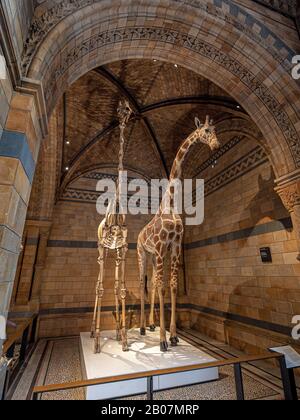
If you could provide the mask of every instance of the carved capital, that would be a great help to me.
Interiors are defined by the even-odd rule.
[[[292,218],[295,236],[298,242],[299,251],[300,249],[300,170],[297,170],[292,173],[287,175],[276,181],[277,185],[278,185],[275,189],[281,198],[284,205],[291,214],[291,218]],[[298,261],[300,261],[300,251],[297,256]]]
[[[294,210],[296,206],[300,206],[300,183],[297,183],[283,187],[275,188],[280,197],[284,205],[291,214]]]
[[[300,206],[300,170],[297,170],[281,178],[276,180],[277,188],[276,186],[275,190],[279,195],[284,205],[290,213],[294,212],[296,206]]]

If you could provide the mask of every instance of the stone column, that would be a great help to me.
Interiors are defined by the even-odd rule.
[[[275,189],[279,195],[283,203],[286,208],[290,213],[293,224],[294,234],[295,232],[295,237],[298,243],[298,254],[297,258],[300,262],[300,169],[290,174],[285,176],[277,180],[276,181],[277,186]]]
[[[21,92],[13,92],[3,130],[0,134],[0,315],[6,319],[8,314],[12,290],[16,272],[27,211],[33,178],[42,138],[46,136],[45,125],[40,121],[44,121],[41,117],[41,103],[38,97],[37,91],[30,87],[30,83],[25,82]],[[0,355],[1,357],[2,342],[0,338]]]

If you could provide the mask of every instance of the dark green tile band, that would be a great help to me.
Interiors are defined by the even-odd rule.
[[[98,247],[97,242],[95,241],[78,241],[58,240],[49,240],[47,246],[50,248],[65,248],[86,249],[97,249]],[[129,243],[128,246],[129,250],[136,250],[137,246],[137,244],[133,243]]]
[[[287,218],[244,229],[237,231],[231,232],[221,235],[186,244],[184,249],[190,250],[227,242],[238,240],[269,233],[292,229],[293,227],[291,218]],[[48,248],[66,248],[89,249],[97,249],[97,241],[77,241],[55,240],[48,240]],[[129,250],[136,250],[138,244],[134,243],[129,243]]]
[[[255,236],[291,229],[293,228],[292,222],[291,218],[287,218],[276,221],[273,221],[269,223],[263,224],[248,228],[237,231],[230,232],[225,234],[212,237],[198,241],[186,244],[185,247],[186,250],[190,250],[218,244],[237,240],[246,239]]]
[[[177,307],[179,309],[196,311],[200,313],[212,315],[229,320],[238,322],[245,325],[254,327],[291,337],[291,333],[293,326],[286,326],[262,320],[259,320],[243,316],[227,312],[220,311],[213,308],[205,307],[193,304],[178,304]],[[93,312],[94,308],[90,307],[81,307],[77,308],[61,308],[45,309],[40,311],[39,315],[44,316],[54,315],[79,314],[87,314]],[[134,304],[125,306],[127,310],[136,311],[140,311],[140,304]],[[103,312],[115,312],[115,306],[104,306],[102,309]],[[166,303],[165,308],[170,309],[171,305]],[[150,309],[150,305],[146,305],[146,309]],[[157,309],[158,305],[156,305]]]

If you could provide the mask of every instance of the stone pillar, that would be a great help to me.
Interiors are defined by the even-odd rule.
[[[8,314],[12,290],[16,272],[27,211],[33,178],[42,138],[46,135],[45,126],[42,122],[46,122],[41,117],[41,102],[36,91],[30,88],[30,83],[24,83],[22,92],[13,92],[8,113],[3,130],[0,134],[0,315],[6,319]],[[0,355],[1,357],[2,341],[0,341]]]
[[[298,254],[297,258],[300,262],[300,169],[290,174],[285,176],[277,180],[276,181],[277,186],[275,189],[279,195],[283,203],[286,208],[290,213],[293,224],[294,234],[295,232],[295,237],[298,243]]]

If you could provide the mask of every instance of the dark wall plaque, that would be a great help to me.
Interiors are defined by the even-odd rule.
[[[270,263],[272,262],[272,258],[271,249],[268,247],[263,247],[265,248],[261,248],[260,251],[261,258],[263,263]]]

